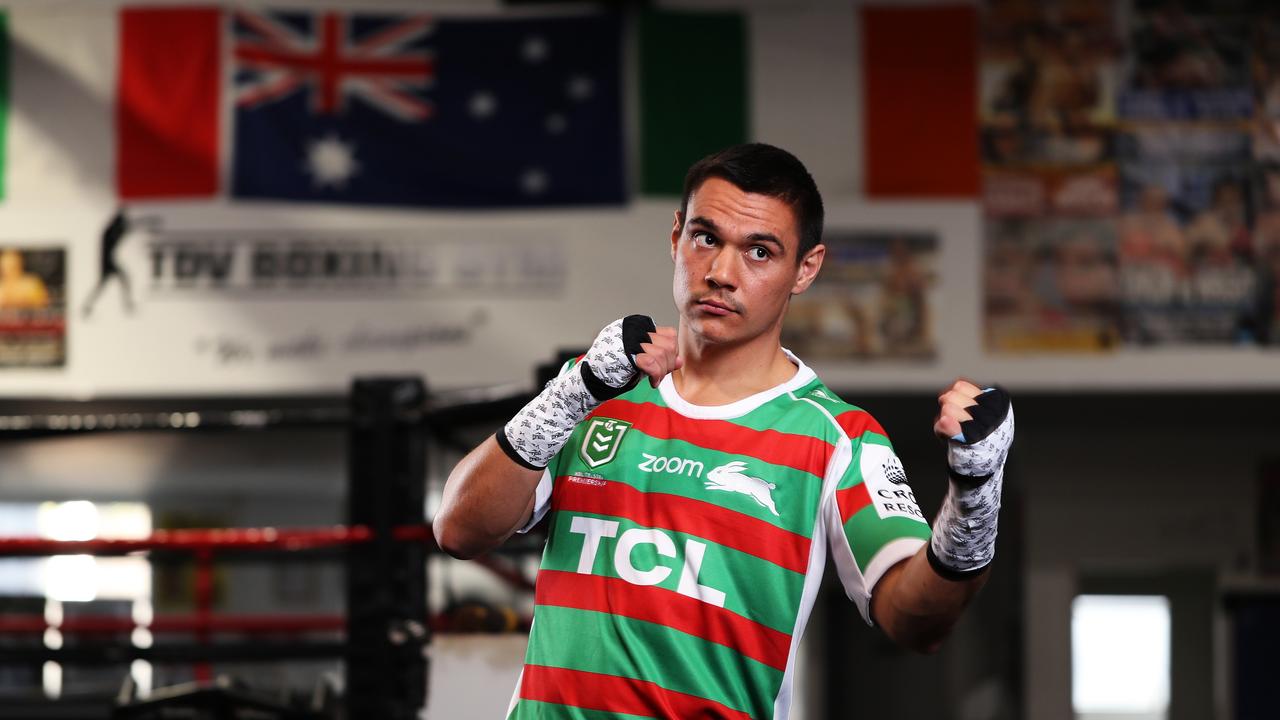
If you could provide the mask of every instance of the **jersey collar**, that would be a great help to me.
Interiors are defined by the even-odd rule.
[[[658,389],[666,405],[673,410],[684,416],[696,419],[727,419],[739,417],[778,397],[803,387],[816,378],[815,373],[794,354],[785,348],[781,348],[790,361],[797,366],[797,371],[790,379],[778,385],[729,404],[714,406],[705,406],[692,404],[681,397],[675,387],[672,375],[667,375],[659,385]]]

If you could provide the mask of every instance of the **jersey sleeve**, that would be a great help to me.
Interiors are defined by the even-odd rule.
[[[564,447],[552,457],[543,473],[535,492],[535,503],[529,519],[524,526],[518,528],[516,532],[522,534],[527,533],[543,519],[550,507],[554,479],[557,475],[564,451]],[[562,376],[575,366],[581,360],[581,356],[565,361],[556,377]],[[567,447],[571,443],[565,443]]]
[[[544,471],[535,492],[535,503],[529,519],[524,526],[517,529],[517,533],[524,534],[528,532],[541,521],[549,509],[553,484],[553,477],[550,464]]]
[[[826,515],[829,542],[837,572],[846,592],[866,621],[871,624],[870,601],[875,585],[889,568],[919,551],[930,536],[930,529],[909,486],[904,469],[882,429],[871,416],[859,410],[850,410],[835,417],[843,431],[828,469],[828,481],[834,483],[834,492],[826,496],[823,511]]]

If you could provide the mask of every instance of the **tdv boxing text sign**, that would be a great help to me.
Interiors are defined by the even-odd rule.
[[[263,231],[249,232],[188,231],[154,234],[146,244],[146,272],[152,294],[181,294],[208,292],[253,298],[264,294],[336,293],[352,295],[467,293],[539,294],[559,291],[566,278],[566,264],[560,244],[551,239],[522,243],[502,240],[421,238],[405,235]]]

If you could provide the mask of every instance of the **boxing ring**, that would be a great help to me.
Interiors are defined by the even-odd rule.
[[[0,613],[0,635],[10,638],[56,633],[77,638],[75,644],[7,646],[0,663],[120,664],[136,661],[190,663],[197,683],[178,692],[158,692],[144,699],[123,688],[111,718],[162,718],[166,708],[252,708],[260,717],[333,718],[333,701],[308,709],[275,704],[220,686],[214,678],[212,663],[342,659],[346,689],[341,705],[348,718],[416,719],[427,698],[428,648],[432,633],[456,630],[453,617],[427,608],[427,556],[439,552],[425,518],[426,458],[430,441],[462,450],[454,433],[465,426],[496,422],[528,400],[527,392],[490,391],[430,399],[420,379],[356,380],[345,405],[94,413],[54,413],[0,416],[0,440],[104,432],[244,430],[308,427],[345,428],[347,437],[347,524],[321,527],[241,527],[156,530],[146,537],[127,539],[56,540],[29,536],[0,536],[0,558],[73,555],[146,557],[150,562],[192,566],[192,612],[135,617],[100,614],[49,617],[48,613]],[[224,614],[215,610],[215,562],[243,561],[278,563],[324,561],[345,565],[346,608],[342,614]],[[476,561],[511,587],[532,590],[534,583],[503,555],[535,550],[535,539]],[[139,630],[153,638],[142,645],[128,640]],[[527,627],[527,617],[514,622]]]

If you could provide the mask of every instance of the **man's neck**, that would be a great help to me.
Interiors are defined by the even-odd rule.
[[[740,345],[726,345],[701,342],[682,325],[679,336],[680,352],[684,361],[683,367],[671,374],[676,390],[685,401],[696,405],[713,406],[730,404],[781,384],[792,378],[799,369],[781,349],[778,333],[771,333]]]

